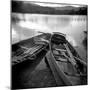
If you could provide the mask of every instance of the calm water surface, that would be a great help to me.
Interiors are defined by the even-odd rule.
[[[87,54],[85,49],[82,43],[83,39],[84,41],[85,36],[83,31],[87,31],[87,16],[75,15],[49,15],[29,14],[21,15],[23,14],[18,14],[15,16],[18,16],[20,20],[18,23],[13,23],[12,26],[12,43],[16,43],[17,42],[31,37],[39,34],[41,34],[37,32],[39,31],[46,32],[59,32],[64,33],[68,35],[74,39],[76,43],[77,47],[75,47],[79,54],[83,59],[83,60],[87,61],[87,59],[86,54]]]

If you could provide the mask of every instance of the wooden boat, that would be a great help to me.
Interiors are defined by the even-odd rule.
[[[20,42],[13,45],[12,46],[12,65],[15,65],[22,62],[26,60],[34,60],[39,52],[40,52],[45,49],[47,50],[48,46],[48,42],[47,44],[46,40],[47,38],[48,39],[50,35],[46,34],[43,34],[36,36],[26,40],[24,40]],[[43,40],[44,40],[46,41],[42,41]],[[43,39],[44,37],[45,39]]]
[[[47,62],[45,63],[49,64],[50,67],[55,79],[58,86],[62,86],[79,85],[83,85],[87,84],[87,65],[78,54],[74,48],[66,39],[66,35],[61,33],[54,33],[52,34],[48,33],[44,33],[40,35],[29,39],[27,40],[22,41],[13,45],[12,46],[12,65],[15,65],[22,62],[26,60],[35,60],[36,57],[38,53],[42,51],[42,50],[46,50],[47,52],[46,56],[42,56],[46,58],[47,58]]]
[[[70,80],[68,81],[70,81],[72,85],[80,85],[87,84],[87,65],[81,58],[71,44],[66,40],[66,36],[64,34],[58,33],[54,33],[51,38],[50,45],[50,50],[53,56],[56,61],[57,66],[58,66],[63,73],[66,78]]]

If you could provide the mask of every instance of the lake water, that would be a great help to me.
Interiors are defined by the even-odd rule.
[[[86,53],[87,55],[86,51],[87,52],[84,47],[82,43],[83,39],[85,38],[84,33],[83,31],[87,31],[87,16],[77,15],[51,15],[35,14],[23,14],[25,15],[19,14],[15,14],[14,12],[13,16],[17,16],[18,17],[20,21],[16,23],[13,23],[12,26],[12,43],[16,43],[17,42],[31,37],[39,34],[41,34],[37,32],[39,31],[44,32],[51,32],[49,33],[55,32],[59,32],[64,33],[71,37],[75,40],[77,47],[75,47],[81,57],[86,61],[87,60]]]

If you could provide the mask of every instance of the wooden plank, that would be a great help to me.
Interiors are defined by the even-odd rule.
[[[30,48],[25,52],[22,54],[18,56],[14,56],[12,59],[12,65],[14,65],[22,62],[28,59],[25,58],[28,56],[31,58],[32,58],[32,56],[36,55],[44,49],[45,49],[47,45],[45,46],[41,45],[37,46],[39,45],[35,45],[34,47]]]
[[[76,64],[76,62],[70,50],[69,49],[68,45],[66,44],[64,44],[65,47],[70,57],[70,59],[68,59],[72,64],[74,67]]]
[[[55,48],[55,50],[62,52],[66,52],[66,50],[62,49]]]
[[[48,62],[52,72],[56,81],[57,85],[64,86],[71,86],[72,85],[70,81],[68,79],[64,73],[58,66],[55,59],[54,58],[54,57],[51,52],[50,50],[46,55],[46,58]]]
[[[79,58],[74,56],[74,57],[77,61],[81,61],[79,62],[81,63],[85,66],[87,66],[87,63]]]

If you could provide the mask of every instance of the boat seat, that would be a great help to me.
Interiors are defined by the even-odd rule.
[[[67,59],[55,56],[56,60],[56,61],[67,62],[69,61]]]
[[[42,41],[36,41],[35,44],[40,45],[46,45],[46,42]]]
[[[64,49],[55,48],[56,51],[65,52],[67,51]]]
[[[60,55],[58,51],[54,50],[53,49],[53,53],[56,55]]]

